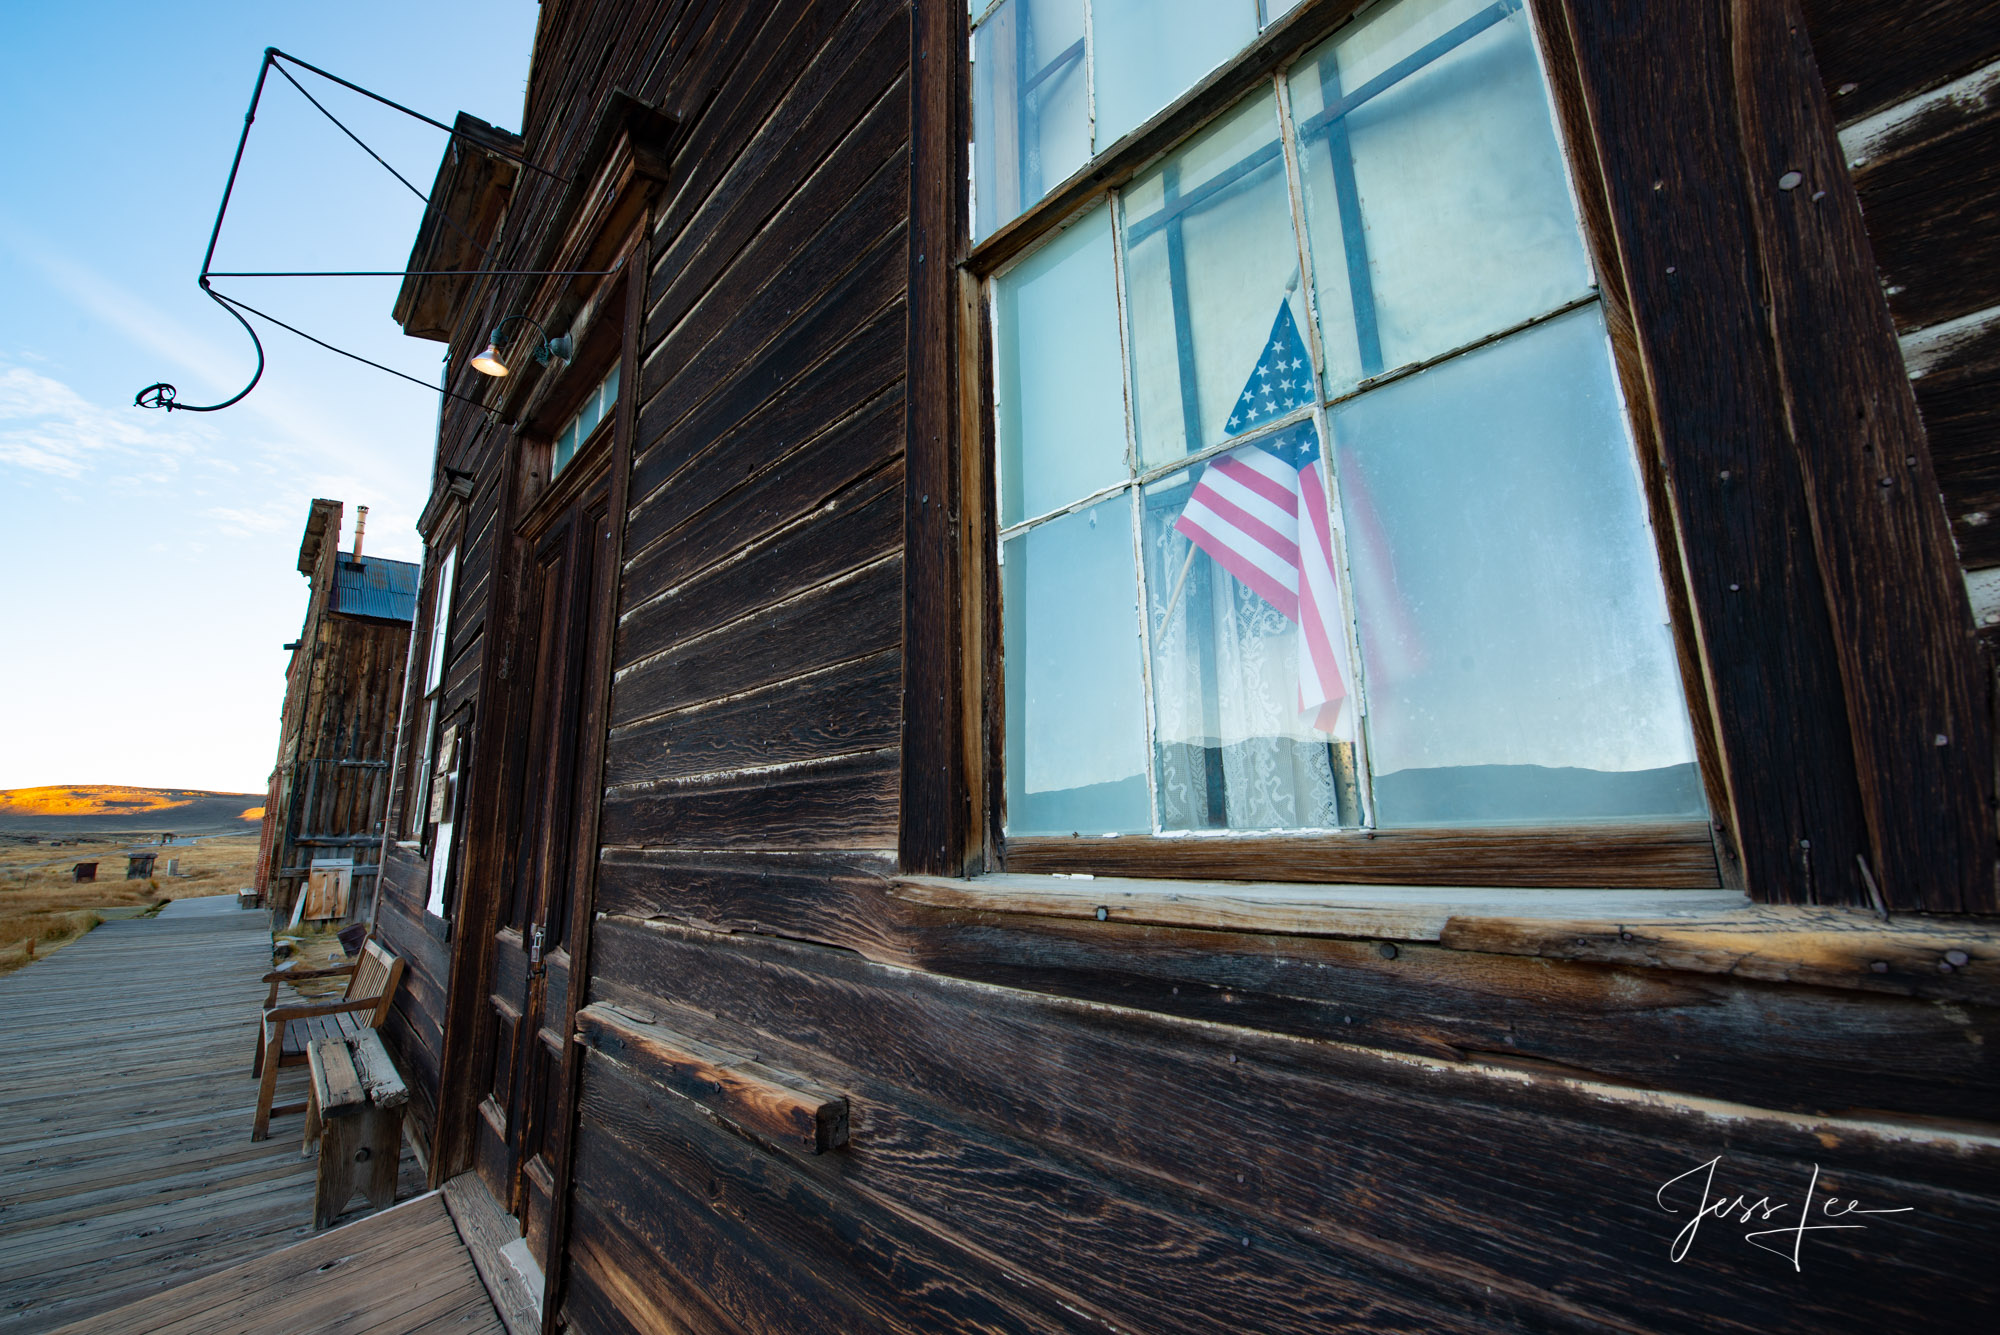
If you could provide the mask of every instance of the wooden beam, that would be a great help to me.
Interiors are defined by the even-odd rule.
[[[817,1154],[847,1144],[850,1129],[847,1098],[761,1064],[751,1055],[727,1051],[670,1030],[648,1017],[608,1003],[596,1003],[578,1012],[579,1041],[595,1052],[619,1062],[665,1088],[704,1106],[721,1119],[752,1135]]]
[[[1788,439],[1784,390],[1771,360],[1761,272],[1745,241],[1755,235],[1734,109],[1728,14],[1720,0],[1623,0],[1606,4],[1559,0],[1537,12],[1572,48],[1582,124],[1571,129],[1577,171],[1596,175],[1609,208],[1611,238],[1622,280],[1657,431],[1671,523],[1699,638],[1702,695],[1712,714],[1733,809],[1713,814],[1737,833],[1745,888],[1767,902],[1867,904],[1869,897],[1856,859],[1871,852],[1827,598],[1811,539],[1813,521]]]
[[[1827,596],[1876,885],[1893,906],[1962,912],[2000,909],[1995,880],[1993,741],[1980,682],[1973,623],[1915,398],[1876,272],[1858,198],[1845,165],[1797,1],[1737,2],[1731,7],[1734,80],[1750,209],[1768,302],[1768,332],[1784,397],[1786,434],[1801,475],[1818,571]]]
[[[1392,885],[1473,884],[1524,887],[1712,888],[1720,884],[1714,849],[1704,822],[1664,824],[1611,824],[1560,828],[1496,827],[1319,832],[1301,836],[1257,835],[1221,838],[1155,837],[1024,837],[1005,840],[1004,865],[1008,872],[1153,876],[1179,879],[1295,881]]]
[[[902,864],[915,872],[962,872],[975,860],[982,839],[974,805],[982,759],[975,745],[981,730],[967,719],[979,700],[966,675],[969,630],[976,636],[980,618],[968,615],[965,592],[968,531],[976,543],[980,528],[965,522],[969,503],[962,479],[961,356],[967,337],[961,262],[969,239],[966,190],[968,132],[966,11],[956,0],[916,0],[912,6],[906,428],[903,740],[899,846]]]

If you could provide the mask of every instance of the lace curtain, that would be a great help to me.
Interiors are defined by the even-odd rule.
[[[1350,743],[1313,730],[1298,709],[1296,625],[1198,550],[1172,528],[1191,487],[1191,481],[1148,496],[1145,523],[1157,740],[1155,764],[1160,817],[1164,830],[1330,828],[1343,824],[1343,788],[1352,789],[1352,749]]]

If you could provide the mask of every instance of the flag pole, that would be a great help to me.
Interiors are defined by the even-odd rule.
[[[1171,621],[1190,573],[1193,561],[1199,549],[1190,541],[1189,550],[1159,629],[1163,632]]]

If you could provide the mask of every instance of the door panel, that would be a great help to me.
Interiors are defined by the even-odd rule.
[[[555,1170],[569,1123],[567,1041],[573,1023],[570,939],[588,922],[595,857],[595,813],[601,739],[600,681],[605,664],[601,614],[613,584],[608,485],[602,478],[546,524],[534,544],[526,579],[516,661],[532,667],[516,715],[525,721],[509,879],[493,934],[487,1033],[493,1046],[479,1128],[479,1169],[497,1199],[518,1216],[538,1258],[543,1261],[554,1207]]]

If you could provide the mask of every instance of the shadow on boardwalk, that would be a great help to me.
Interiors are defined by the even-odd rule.
[[[48,959],[0,979],[0,1335],[48,1331],[78,1319],[155,1296],[195,1278],[313,1237],[310,1226],[315,1164],[298,1153],[303,1118],[280,1118],[267,1142],[250,1140],[256,1082],[251,1076],[255,1020],[270,962],[267,919],[226,899],[177,903],[156,919],[108,922]],[[304,1097],[305,1067],[281,1071],[279,1102]],[[421,1174],[406,1153],[398,1197],[421,1191]]]

